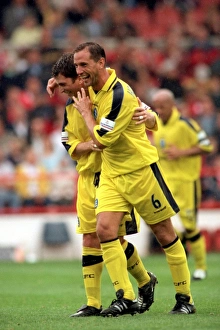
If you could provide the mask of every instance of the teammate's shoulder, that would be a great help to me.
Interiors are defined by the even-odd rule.
[[[190,128],[196,131],[198,131],[200,128],[198,124],[194,119],[180,115],[179,119],[180,121],[181,122],[185,124]]]

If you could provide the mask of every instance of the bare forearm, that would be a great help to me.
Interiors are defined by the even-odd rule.
[[[193,156],[195,156],[205,154],[205,153],[200,147],[196,146],[195,146],[193,147],[192,147],[188,149],[182,150],[182,157]]]
[[[91,152],[92,148],[91,150],[91,141],[87,141],[89,142],[82,142],[77,145],[72,154],[73,156],[77,156],[78,157],[88,153]]]
[[[83,142],[79,143],[74,150],[72,154],[73,157],[75,158],[75,157],[79,158],[79,157],[89,153],[93,151],[101,151],[97,146],[93,140],[89,140],[91,141]]]
[[[197,147],[199,146],[194,146],[190,148],[186,149],[180,149],[173,145],[171,146],[169,146],[164,152],[167,158],[168,159],[173,160],[171,159],[175,159],[187,157],[192,157],[198,155],[200,155],[204,153],[201,148]]]

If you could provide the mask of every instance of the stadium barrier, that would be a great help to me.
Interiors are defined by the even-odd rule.
[[[43,259],[68,259],[81,258],[82,239],[81,235],[75,234],[75,228],[77,224],[77,218],[75,205],[76,201],[76,190],[78,177],[75,171],[70,173],[54,173],[47,176],[51,183],[51,187],[56,182],[56,192],[55,196],[62,196],[61,200],[57,199],[56,202],[46,205],[23,206],[17,209],[6,207],[0,209],[1,216],[0,219],[0,260],[14,260],[19,262],[26,261],[32,262]],[[213,251],[220,252],[220,199],[211,198],[202,202],[198,217],[199,225],[206,239],[207,251]],[[149,229],[144,222],[141,225],[141,233],[128,237],[138,248],[140,255],[144,256],[150,253],[159,252],[152,249],[152,243]],[[45,226],[49,224],[53,226],[62,223],[66,229],[66,235],[69,237],[67,241],[60,244],[47,244],[44,234]],[[212,176],[217,180],[219,170],[207,168],[202,172],[202,177],[208,178]],[[172,219],[175,226],[179,227],[178,215]],[[64,200],[64,196],[71,197],[68,201]]]
[[[35,213],[7,214],[1,215],[0,222],[0,260],[14,260],[20,262],[24,261],[33,262],[39,260],[54,259],[81,259],[82,245],[82,236],[75,233],[77,222],[77,215],[73,212],[56,212],[55,209],[49,211],[51,212]],[[199,221],[200,227],[204,234],[206,239],[208,252],[213,251],[220,252],[220,209],[207,209],[199,211]],[[136,246],[141,256],[145,256],[150,253],[161,252],[152,250],[150,231],[142,219],[141,222],[141,230],[138,234],[129,236],[129,240]],[[47,223],[53,224],[52,225],[61,223],[65,224],[68,240],[64,240],[57,237],[59,244],[46,244],[45,239],[44,230]],[[178,215],[173,218],[174,225],[177,227]],[[59,230],[56,235],[60,235]]]

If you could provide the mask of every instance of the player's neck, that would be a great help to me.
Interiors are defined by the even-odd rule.
[[[101,90],[103,86],[104,86],[110,75],[108,71],[106,70],[108,69],[105,69],[101,72],[100,73],[99,78],[97,83],[94,87],[93,85],[93,89],[96,93]]]

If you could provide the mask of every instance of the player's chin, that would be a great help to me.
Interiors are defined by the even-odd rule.
[[[88,77],[84,77],[83,80],[84,85],[86,86],[90,86],[91,84],[91,79],[89,75]]]

